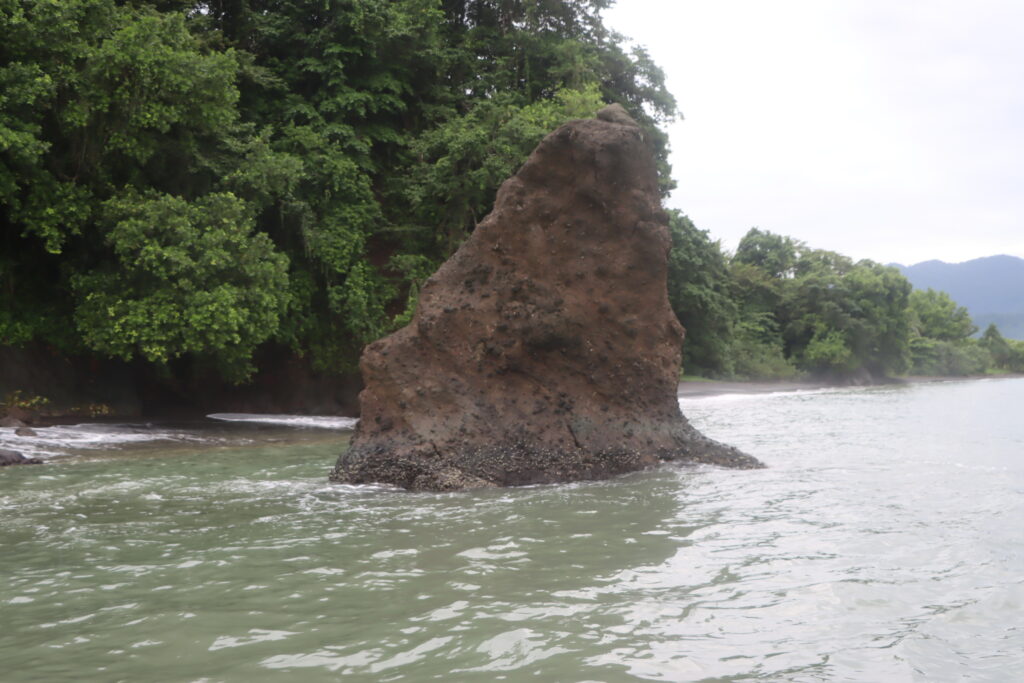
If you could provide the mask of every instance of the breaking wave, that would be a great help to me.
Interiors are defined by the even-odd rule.
[[[241,422],[287,426],[302,428],[312,428],[338,430],[352,430],[358,422],[358,418],[331,416],[318,416],[274,414],[220,413],[215,413],[206,416],[211,419],[229,422]]]
[[[18,436],[13,428],[0,428],[0,448],[18,451],[29,457],[46,458],[67,455],[83,451],[116,448],[153,442],[203,443],[210,440],[198,434],[186,430],[164,429],[148,424],[113,424],[85,423],[81,424],[31,428],[34,435]]]
[[[14,428],[0,428],[0,449],[14,450],[27,456],[45,459],[70,455],[81,455],[103,451],[119,451],[142,448],[147,448],[149,444],[215,446],[243,445],[266,441],[290,440],[289,433],[298,436],[300,430],[350,431],[358,421],[354,417],[219,413],[208,415],[208,419],[178,424],[156,423],[88,423],[31,428],[31,433],[19,436]]]

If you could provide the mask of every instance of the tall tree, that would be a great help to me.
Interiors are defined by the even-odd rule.
[[[687,216],[677,211],[669,211],[669,225],[672,242],[668,265],[668,293],[674,312],[687,331],[683,352],[683,365],[686,373],[719,376],[731,374],[733,367],[731,356],[734,328],[738,313],[731,289],[727,262],[719,243],[712,241],[706,231],[698,229]]]
[[[804,246],[788,237],[755,228],[751,228],[740,241],[733,259],[736,263],[752,265],[759,268],[772,278],[784,278],[792,276],[796,265],[798,254]]]
[[[926,290],[915,290],[910,294],[909,303],[911,317],[911,327],[918,336],[952,342],[964,341],[978,331],[966,308],[957,305],[947,293],[934,290],[930,288]]]

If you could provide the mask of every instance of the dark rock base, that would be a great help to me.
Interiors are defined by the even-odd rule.
[[[678,450],[644,453],[623,448],[609,448],[595,452],[578,449],[553,449],[518,440],[482,447],[467,446],[450,454],[416,451],[397,456],[386,443],[349,449],[331,473],[330,478],[334,483],[363,484],[387,482],[408,490],[440,492],[482,488],[546,484],[603,479],[654,467],[669,462],[687,465],[705,464],[736,469],[757,469],[765,467],[761,462],[731,446],[712,440],[694,431]]]

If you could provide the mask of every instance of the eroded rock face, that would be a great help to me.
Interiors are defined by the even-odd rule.
[[[423,286],[413,322],[393,334],[366,347],[360,362],[366,389],[361,393],[361,420],[348,451],[340,457],[330,479],[347,483],[388,482],[411,490],[440,490],[557,482],[607,477],[673,460],[748,468],[761,466],[755,459],[699,435],[680,413],[676,393],[684,331],[670,309],[666,289],[667,255],[670,245],[666,215],[661,211],[653,157],[636,125],[614,104],[592,119],[569,122],[546,137],[517,174],[501,185],[493,211],[455,254]]]

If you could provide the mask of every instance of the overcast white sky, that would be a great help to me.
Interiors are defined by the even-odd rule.
[[[1024,3],[1017,0],[774,0],[622,0],[605,14],[605,24],[645,46],[662,69],[686,119],[669,126],[677,188],[667,204],[682,210],[731,250],[750,227],[756,226],[854,257],[909,264],[934,258],[954,262],[1000,253],[1024,257],[1024,16]]]

